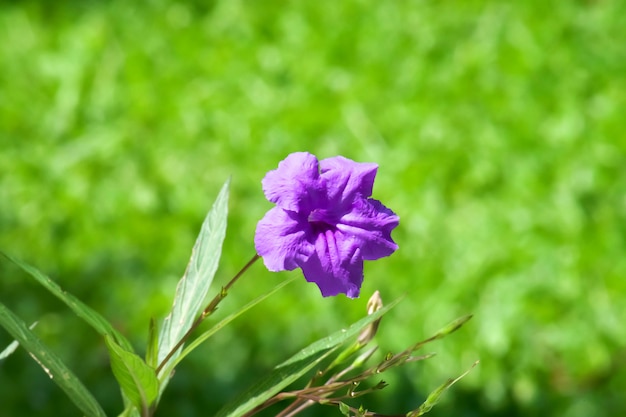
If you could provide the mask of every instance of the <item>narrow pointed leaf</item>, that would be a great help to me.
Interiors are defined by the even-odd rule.
[[[313,343],[296,354],[286,361],[276,367],[264,378],[247,391],[230,403],[225,406],[218,412],[217,417],[239,417],[244,415],[282,391],[286,387],[295,381],[331,354],[342,344],[351,338],[355,337],[363,328],[379,318],[397,304],[399,299],[360,320],[353,324],[348,329],[343,329]]]
[[[165,319],[159,335],[158,361],[160,364],[182,337],[190,328],[198,313],[200,312],[218,266],[227,223],[229,181],[227,181],[222,188],[212,208],[207,215],[204,221],[199,235],[193,248],[191,258],[184,275],[178,283],[171,313]],[[169,359],[170,364],[179,355],[180,350]],[[167,365],[163,369],[167,369]]]
[[[16,351],[15,350],[19,347],[19,342],[16,340],[11,343],[1,352],[0,353],[0,360],[2,360],[6,358]],[[29,328],[31,330],[36,326],[38,322],[34,322]]]
[[[415,351],[419,349],[425,345],[436,340],[441,339],[458,330],[474,316],[469,314],[456,319],[442,328],[434,335],[424,340],[417,343],[409,350],[410,352]]]
[[[421,406],[416,410],[407,414],[407,417],[418,417],[423,415],[431,411],[434,406],[439,402],[441,395],[462,378],[466,376],[479,362],[477,360],[470,368],[458,377],[453,379],[449,379],[429,394],[427,398]]]
[[[154,368],[149,367],[138,355],[125,350],[111,338],[107,336],[105,339],[110,354],[112,371],[125,395],[138,410],[146,410],[150,407],[157,397],[159,392],[159,382],[156,376]]]
[[[114,337],[117,342],[127,350],[132,350],[132,346],[128,340],[119,332],[101,315],[74,296],[65,291],[51,279],[34,267],[12,256],[0,251],[0,254],[19,267],[64,303],[78,316],[103,336],[108,335]]]
[[[93,396],[76,376],[61,360],[54,352],[47,348],[39,338],[30,330],[26,324],[3,304],[0,303],[0,325],[6,329],[9,334],[23,347],[44,370],[51,378],[66,394],[75,405],[81,410],[84,415],[91,417],[107,417],[99,404]]]
[[[437,334],[433,337],[440,339],[458,330],[474,316],[472,314],[468,314],[458,318],[445,326],[437,332]]]
[[[346,404],[342,402],[339,405],[339,411],[340,411],[342,415],[350,417],[350,407]]]

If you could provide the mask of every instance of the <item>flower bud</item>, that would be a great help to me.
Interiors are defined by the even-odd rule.
[[[364,346],[371,341],[377,332],[378,327],[382,318],[381,317],[370,324],[361,332],[357,340],[357,342],[360,346]],[[367,306],[367,312],[369,316],[374,313],[383,307],[382,299],[378,290],[373,293],[373,294],[368,301]]]

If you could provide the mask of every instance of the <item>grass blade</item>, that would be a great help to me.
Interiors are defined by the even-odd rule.
[[[19,342],[16,340],[12,342],[1,352],[0,353],[0,360],[6,359],[9,356],[19,347]],[[36,326],[38,322],[34,322],[29,328],[31,330]]]
[[[76,376],[60,359],[56,354],[47,348],[39,338],[30,330],[26,324],[3,304],[0,302],[0,325],[6,329],[7,331],[22,347],[28,351],[35,361],[39,363],[44,370],[51,378],[67,395],[70,399],[86,416],[93,417],[107,417],[97,401]]]
[[[116,342],[122,346],[127,350],[132,350],[132,346],[128,340],[119,332],[101,315],[74,296],[65,291],[51,279],[34,267],[12,256],[0,251],[0,254],[19,267],[64,303],[78,316],[103,336],[109,335],[115,338]]]

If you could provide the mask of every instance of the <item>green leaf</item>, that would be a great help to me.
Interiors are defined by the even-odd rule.
[[[343,329],[313,343],[273,369],[273,371],[247,391],[225,406],[218,412],[217,417],[239,417],[244,415],[271,398],[299,378],[332,353],[347,340],[355,336],[366,326],[381,317],[400,301],[397,300],[351,325],[348,329]]]
[[[147,410],[153,403],[157,397],[159,392],[159,382],[156,376],[154,368],[149,367],[138,355],[125,350],[111,338],[107,336],[105,339],[110,354],[112,371],[126,396],[139,410]]]
[[[423,415],[431,411],[434,406],[438,403],[442,394],[446,391],[454,384],[467,375],[479,362],[477,360],[470,368],[458,377],[453,379],[449,379],[429,394],[427,398],[421,406],[416,410],[407,414],[407,417],[418,417]]]
[[[436,334],[424,340],[417,343],[410,348],[407,352],[412,352],[417,350],[429,343],[443,338],[456,331],[459,329],[473,317],[472,313],[456,319],[439,330]],[[387,367],[394,364],[387,364],[386,368]]]
[[[140,414],[138,410],[132,404],[128,406],[127,406],[118,417],[140,417]]]
[[[228,207],[229,180],[225,182],[212,208],[207,215],[203,223],[201,230],[193,248],[191,257],[185,273],[178,284],[171,313],[165,319],[160,332],[158,352],[158,360],[160,364],[190,328],[202,307],[218,266],[226,230]],[[180,349],[167,362],[171,363],[180,353]],[[169,374],[165,374],[163,388],[166,384]],[[163,368],[167,369],[167,363]]]
[[[57,355],[46,347],[40,339],[30,330],[26,324],[3,304],[0,302],[0,323],[7,331],[22,347],[28,351],[35,361],[39,363],[44,370],[59,387],[67,394],[70,399],[86,416],[93,417],[107,417],[97,401],[74,374],[60,359]]]
[[[78,316],[103,336],[110,335],[122,346],[127,350],[132,351],[132,346],[129,341],[110,324],[105,318],[78,299],[65,291],[57,284],[44,274],[34,267],[12,256],[0,251],[3,256],[26,272],[45,288],[64,303]]]
[[[467,314],[455,320],[448,324],[438,331],[434,337],[436,339],[440,339],[458,330],[474,316],[471,314]]]
[[[0,353],[0,360],[6,359],[9,356],[19,347],[19,342],[16,340],[11,343],[1,352]],[[34,322],[29,328],[31,330],[36,326],[38,322]]]

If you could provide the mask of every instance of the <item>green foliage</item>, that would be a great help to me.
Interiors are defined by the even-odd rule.
[[[34,267],[10,255],[0,251],[0,256],[5,257],[24,271],[52,294],[59,299],[71,309],[74,313],[88,324],[102,336],[108,336],[114,338],[115,342],[132,352],[132,346],[125,336],[118,331],[101,315],[96,311],[71,294],[64,290],[52,280]]]
[[[5,349],[0,352],[0,361],[1,361],[11,355],[19,346],[19,341],[15,340],[9,344]],[[29,328],[31,330],[36,326],[37,322],[36,322],[32,324]]]
[[[229,182],[227,181],[223,186],[213,206],[207,215],[202,225],[199,235],[193,248],[191,257],[186,271],[177,286],[171,313],[164,320],[158,340],[158,361],[160,370],[166,367],[178,357],[182,348],[178,344],[191,329],[198,315],[204,307],[206,296],[209,290],[220,260],[222,245],[226,233],[228,209]],[[162,389],[169,380],[169,374],[165,374]]]
[[[0,303],[0,325],[25,349],[30,353],[32,357],[42,368],[52,381],[59,386],[85,415],[96,417],[106,417],[106,415],[97,401],[71,370],[67,367],[59,357],[44,344],[28,327],[25,323],[3,304]]]
[[[234,401],[228,404],[218,412],[217,417],[241,417],[274,396],[293,383],[331,354],[344,343],[355,336],[367,326],[381,317],[397,304],[398,300],[363,318],[346,329],[342,329],[311,344],[282,363],[276,366],[269,374]]]
[[[465,372],[458,377],[453,379],[449,379],[438,387],[428,395],[426,399],[418,409],[412,412],[407,413],[406,417],[416,417],[421,416],[431,411],[434,406],[439,402],[443,393],[445,392],[453,385],[468,374],[471,368]],[[471,367],[473,368],[477,363],[477,362]]]
[[[223,261],[213,284],[219,286],[253,254],[252,235],[256,222],[269,207],[260,190],[260,178],[290,151],[309,150],[321,158],[338,154],[380,165],[374,196],[399,213],[402,223],[394,235],[401,248],[392,258],[366,264],[364,295],[378,288],[387,300],[406,292],[408,299],[393,311],[403,318],[386,324],[379,336],[385,350],[397,351],[456,316],[474,313],[469,329],[437,347],[438,360],[424,362],[414,371],[388,380],[390,387],[371,408],[415,408],[431,389],[480,358],[481,364],[430,415],[476,414],[581,416],[626,413],[623,400],[626,305],[626,229],[623,122],[626,94],[625,3],[617,0],[556,2],[546,14],[546,2],[408,1],[275,2],[216,1],[212,2],[40,2],[29,0],[1,3],[0,84],[0,248],[39,267],[130,336],[140,352],[149,318],[167,316],[175,286],[206,210],[225,177],[233,174],[229,227]],[[188,356],[191,365],[177,371],[162,415],[206,415],[300,346],[360,316],[363,300],[321,299],[315,288],[300,279],[244,320],[233,322],[205,349]],[[0,300],[27,322],[40,321],[35,332],[75,370],[109,414],[121,408],[114,381],[96,382],[109,371],[99,335],[86,332],[79,322],[65,329],[68,314],[56,299],[37,291],[4,261],[0,271]],[[69,406],[41,370],[17,350],[0,367],[0,402],[6,415],[54,416]],[[260,267],[230,295],[217,314],[227,314],[273,287],[288,274],[269,274]],[[14,339],[2,332],[0,347]],[[33,388],[25,397],[19,390],[25,385]],[[248,370],[236,367],[251,359]]]
[[[388,353],[374,365],[367,364],[379,346],[370,347],[355,358],[353,355],[369,344],[371,338],[362,336],[371,334],[371,326],[378,327],[380,319],[372,322],[367,328],[362,330],[357,340],[342,352],[336,355],[326,368],[315,373],[304,388],[300,388],[290,392],[283,392],[276,396],[282,399],[291,398],[295,400],[280,412],[279,416],[289,416],[298,414],[306,408],[314,404],[337,406],[340,412],[346,415],[353,413],[354,417],[367,417],[389,415],[366,410],[362,404],[357,408],[351,406],[343,401],[352,400],[385,388],[388,384],[382,380],[371,386],[372,379],[378,377],[389,370],[401,367],[410,362],[416,362],[431,358],[435,354],[414,355],[415,352],[431,342],[438,340],[457,330],[469,320],[472,316],[465,316],[454,321],[429,338],[414,344],[408,348],[396,354]],[[454,379],[449,379],[429,395],[419,408],[406,412],[406,417],[413,417],[420,416],[430,411],[447,389],[469,373],[471,369]],[[375,299],[377,304],[380,299],[379,293],[375,293],[370,300]],[[361,385],[366,380],[371,384],[368,388]],[[370,309],[368,304],[368,313],[373,314]],[[398,415],[396,410],[392,415]],[[353,360],[347,360],[353,356]],[[478,360],[472,367],[478,364]]]
[[[148,410],[153,405],[157,398],[159,393],[159,381],[155,373],[155,369],[146,364],[141,358],[132,352],[126,351],[111,338],[107,336],[105,340],[110,353],[112,371],[116,378],[124,394],[137,409],[143,411]]]

